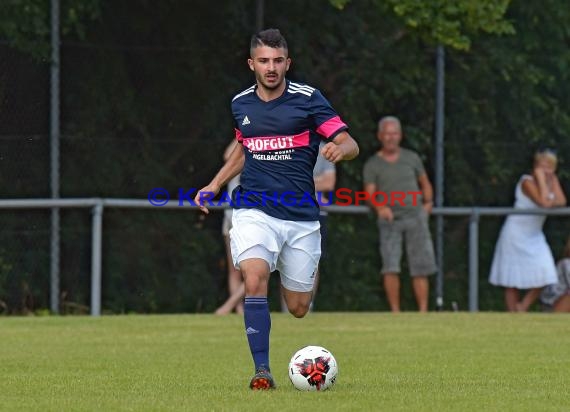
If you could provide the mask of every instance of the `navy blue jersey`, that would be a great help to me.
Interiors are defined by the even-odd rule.
[[[320,92],[315,88],[286,80],[285,92],[280,97],[265,103],[256,94],[257,84],[236,95],[232,101],[232,111],[235,123],[236,138],[244,146],[245,164],[240,179],[240,185],[233,192],[232,201],[235,208],[257,208],[274,217],[285,220],[304,221],[316,221],[319,216],[319,208],[314,193],[313,169],[317,158],[320,140],[332,139],[347,127]]]

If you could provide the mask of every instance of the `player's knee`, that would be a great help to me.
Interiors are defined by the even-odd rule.
[[[244,286],[245,284],[245,292],[246,296],[267,295],[268,285],[268,279],[262,276],[249,275],[245,277]]]
[[[308,304],[304,305],[306,304],[299,302],[291,306],[289,306],[289,312],[294,316],[297,318],[302,318],[308,313],[310,305]]]

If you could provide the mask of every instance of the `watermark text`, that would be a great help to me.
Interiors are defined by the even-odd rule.
[[[422,191],[376,191],[372,193],[365,191],[357,191],[347,188],[339,188],[332,192],[303,193],[295,192],[267,192],[245,191],[237,192],[233,197],[226,191],[220,192],[217,196],[214,192],[200,191],[197,201],[198,188],[178,188],[177,193],[177,199],[172,199],[172,203],[176,201],[178,206],[219,206],[242,207],[254,207],[271,205],[275,206],[300,207],[305,207],[313,205],[326,206],[334,205],[339,206],[356,206],[370,204],[377,207],[386,206],[418,206]],[[154,188],[148,192],[148,200],[151,205],[159,207],[167,205],[171,202],[171,196],[168,190],[161,188]]]

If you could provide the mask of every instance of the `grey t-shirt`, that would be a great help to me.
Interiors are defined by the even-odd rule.
[[[331,162],[324,158],[324,157],[320,152],[325,143],[321,142],[319,148],[319,154],[316,161],[313,172],[313,176],[314,178],[326,172],[332,171],[336,171],[335,164]]]
[[[407,149],[401,148],[398,160],[395,162],[388,162],[377,153],[370,157],[365,164],[363,172],[363,180],[365,185],[372,183],[376,185],[376,190],[385,193],[386,205],[391,207],[395,218],[402,218],[414,216],[421,212],[422,208],[423,198],[421,194],[415,196],[407,193],[410,192],[420,192],[420,188],[418,182],[418,177],[425,173],[422,161],[416,153]],[[385,198],[381,195],[376,196],[377,202],[382,202]],[[402,198],[403,207],[396,199],[396,197]]]
[[[319,148],[319,152],[313,171],[313,179],[325,173],[330,172],[336,172],[336,168],[335,164],[327,160],[320,152],[325,143],[321,141]],[[318,202],[322,204],[328,204],[330,198],[329,193],[325,193],[319,194],[315,193]],[[327,215],[322,209],[320,212],[321,215]]]

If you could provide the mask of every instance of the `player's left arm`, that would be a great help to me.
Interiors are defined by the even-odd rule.
[[[337,134],[332,141],[323,146],[321,153],[328,161],[335,163],[344,160],[351,160],[358,156],[359,152],[359,148],[358,145],[348,132],[343,131]]]

